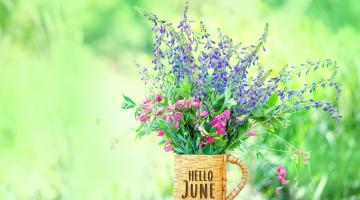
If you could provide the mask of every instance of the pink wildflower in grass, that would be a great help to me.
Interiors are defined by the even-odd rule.
[[[255,130],[251,130],[253,131],[249,131],[248,135],[249,133],[249,136],[256,136],[257,134]]]
[[[138,119],[142,122],[146,122],[148,120],[148,116],[144,113],[141,113],[138,117]]]
[[[208,114],[208,112],[206,111],[202,111],[200,114],[201,117],[203,118],[207,116]]]
[[[286,176],[286,170],[283,165],[280,165],[277,170],[278,175],[284,177]]]
[[[208,143],[213,143],[215,140],[214,136],[208,136],[205,138],[205,142]]]
[[[163,113],[164,109],[163,108],[159,108],[158,110],[157,108],[156,115],[161,115]]]
[[[281,187],[277,187],[275,191],[276,194],[278,195],[282,189],[284,185],[288,184],[288,182],[289,181],[285,180],[286,174],[286,170],[283,165],[280,165],[277,170],[278,177],[277,175],[276,179],[283,185]]]
[[[276,177],[279,182],[283,185],[285,185],[289,183],[287,182],[289,181],[285,180],[286,174],[286,170],[283,165],[280,165],[278,169],[277,168],[277,172],[278,176]]]
[[[158,93],[155,97],[155,101],[159,102],[162,101],[163,97],[159,94]]]
[[[164,136],[164,132],[161,128],[160,130],[159,128],[157,136]]]
[[[282,190],[282,187],[277,187],[275,190],[276,195],[279,195],[281,190]]]

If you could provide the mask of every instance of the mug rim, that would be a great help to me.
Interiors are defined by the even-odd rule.
[[[174,155],[181,156],[224,156],[227,154],[182,154],[174,153]]]

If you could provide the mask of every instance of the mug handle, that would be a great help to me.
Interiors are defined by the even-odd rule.
[[[226,200],[233,200],[240,192],[244,187],[246,185],[247,179],[247,168],[244,161],[241,160],[229,154],[227,154],[226,157],[226,162],[229,162],[236,165],[240,167],[242,172],[242,178],[239,184],[227,195]]]

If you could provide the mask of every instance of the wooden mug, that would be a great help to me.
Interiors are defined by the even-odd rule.
[[[237,158],[228,154],[224,155],[185,155],[175,154],[175,170],[174,191],[173,196],[174,200],[195,199],[204,199],[227,200],[232,200],[238,195],[245,185],[247,180],[247,169],[245,163]],[[239,184],[226,196],[226,163],[228,162],[237,165],[242,169],[242,178]]]

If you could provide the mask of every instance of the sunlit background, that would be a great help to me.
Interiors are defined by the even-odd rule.
[[[160,17],[176,23],[180,21],[185,2],[181,0],[75,0],[52,1],[44,0],[0,0],[0,199],[9,200],[111,200],[152,200],[171,199],[173,171],[172,153],[164,153],[155,135],[136,141],[133,129],[137,125],[131,113],[120,109],[122,94],[126,94],[139,101],[145,96],[146,89],[138,77],[134,61],[149,65],[152,41],[150,25],[134,8],[141,7],[156,13]],[[268,162],[260,161],[251,150],[245,154],[236,154],[246,161],[250,170],[249,182],[238,199],[360,199],[360,150],[358,142],[360,137],[360,0],[254,0],[250,1],[226,0],[190,0],[190,18],[197,22],[203,20],[212,33],[219,27],[236,41],[248,44],[255,43],[267,21],[270,25],[267,52],[261,56],[261,63],[271,67],[302,63],[309,59],[316,60],[330,58],[336,60],[341,68],[338,78],[343,84],[343,91],[339,105],[344,115],[344,119],[337,123],[323,112],[299,113],[293,117],[289,128],[277,132],[297,147],[311,152],[310,164],[295,163],[286,152],[274,152],[267,155]],[[284,164],[288,169],[289,186],[278,196],[273,193],[278,184],[270,167]],[[231,167],[228,173],[230,189],[240,177],[238,169]],[[271,138],[267,138],[268,147],[282,149],[281,145]],[[328,98],[335,98],[326,94],[318,94]]]

